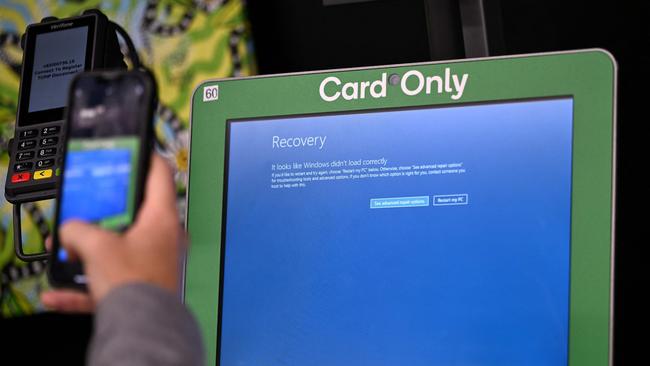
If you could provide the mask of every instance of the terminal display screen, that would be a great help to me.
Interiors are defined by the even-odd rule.
[[[87,41],[88,35],[88,26],[82,26],[49,33],[36,34],[34,53],[34,62],[32,71],[28,113],[65,107],[67,101],[69,84],[75,74],[85,69]]]
[[[222,304],[218,331],[219,365],[514,365],[564,365],[568,363],[573,100],[568,97],[442,107],[228,121],[221,296]]]
[[[21,126],[30,126],[36,124],[63,120],[65,109],[67,105],[70,83],[78,73],[89,70],[94,67],[102,65],[101,60],[93,60],[98,51],[95,46],[95,39],[98,25],[97,18],[93,15],[84,16],[63,20],[52,23],[48,22],[30,25],[25,34],[25,45],[21,78],[19,109],[17,124]]]

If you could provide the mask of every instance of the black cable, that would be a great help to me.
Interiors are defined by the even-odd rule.
[[[47,260],[50,256],[49,252],[45,252],[37,254],[27,254],[23,252],[22,242],[21,215],[21,204],[16,202],[13,206],[13,237],[15,253],[18,258],[23,261],[27,262],[41,260]]]
[[[140,69],[142,65],[141,64],[138,54],[133,42],[128,34],[125,29],[115,22],[111,22],[117,32],[126,44],[129,51],[129,56],[132,62],[135,69]]]

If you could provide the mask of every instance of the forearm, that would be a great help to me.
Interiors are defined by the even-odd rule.
[[[197,324],[189,312],[174,295],[158,287],[142,283],[124,285],[113,290],[102,300],[97,309],[94,333],[89,350],[88,365],[203,365],[203,351],[201,339]]]

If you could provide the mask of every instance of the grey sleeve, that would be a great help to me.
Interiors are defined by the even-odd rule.
[[[158,366],[173,365],[204,365],[202,342],[198,327],[193,317],[177,297],[165,290],[149,284],[136,283],[122,286],[111,291],[98,306],[95,318],[94,331],[88,354],[88,365],[98,366],[109,365],[154,365]]]

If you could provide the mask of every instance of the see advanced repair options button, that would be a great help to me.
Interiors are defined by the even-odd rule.
[[[48,169],[44,170],[39,170],[34,172],[34,178],[35,180],[44,179],[52,177],[52,173],[53,173],[52,169]]]
[[[429,206],[429,196],[416,196],[414,197],[403,197],[381,198],[374,198],[370,200],[370,209],[395,208],[420,207]]]

